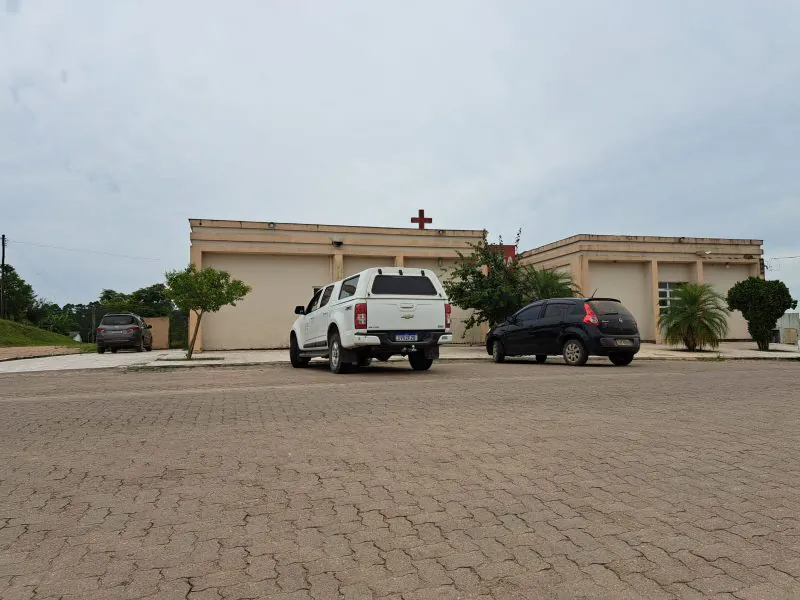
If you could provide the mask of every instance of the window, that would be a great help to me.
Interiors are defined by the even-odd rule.
[[[659,305],[660,311],[670,307],[672,299],[678,287],[685,284],[687,282],[659,282]]]
[[[570,307],[570,305],[562,303],[554,304],[556,303],[551,303],[546,306],[544,313],[543,312],[542,318],[557,318],[564,319]]]
[[[322,295],[320,303],[320,307],[324,307],[329,301],[334,287],[335,286],[331,285],[326,288]]]
[[[619,315],[625,317],[632,316],[630,312],[619,302],[608,300],[602,300],[598,301],[592,301],[591,305],[595,313],[600,316],[611,315]]]
[[[339,300],[345,299],[351,297],[355,295],[358,283],[360,276],[357,276],[348,279],[343,282],[339,295]]]
[[[322,289],[318,289],[315,293],[311,300],[306,308],[305,313],[308,314],[316,310],[318,301],[322,293]]]
[[[132,325],[136,323],[135,318],[131,315],[107,315],[102,318],[100,325],[117,326]]]
[[[540,301],[539,303],[535,303],[525,308],[520,311],[515,315],[515,319],[519,321],[531,321],[537,319],[541,310],[542,304]]]
[[[374,279],[372,285],[372,293],[378,295],[400,295],[423,296],[436,296],[437,292],[435,286],[428,277],[419,275],[377,275]]]

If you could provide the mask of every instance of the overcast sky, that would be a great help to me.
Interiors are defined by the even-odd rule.
[[[737,237],[764,239],[767,256],[800,256],[800,3],[794,0],[416,1],[184,0],[0,0],[0,159],[0,230],[11,238],[7,258],[42,296],[60,303],[92,301],[104,287],[127,291],[162,280],[164,270],[186,266],[189,217],[410,227],[409,218],[422,206],[441,228],[485,229],[510,239],[523,227],[523,250],[578,233]],[[800,299],[800,259],[770,260],[769,277],[784,279]],[[46,248],[31,243],[137,257],[123,258]]]

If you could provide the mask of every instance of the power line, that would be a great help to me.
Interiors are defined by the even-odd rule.
[[[163,260],[159,258],[136,256],[128,255],[81,249],[64,247],[46,244],[9,239],[8,242],[44,248],[66,251],[99,255],[121,258],[141,260],[158,261]]]

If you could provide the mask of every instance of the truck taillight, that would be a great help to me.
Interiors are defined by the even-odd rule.
[[[598,326],[599,326],[599,320],[597,316],[589,304],[590,303],[584,303],[584,309],[585,315],[583,319],[583,323]]]
[[[354,311],[354,323],[355,329],[367,329],[367,303],[359,303],[355,305]]]
[[[448,302],[445,306],[445,329],[451,329],[452,319],[452,306]]]

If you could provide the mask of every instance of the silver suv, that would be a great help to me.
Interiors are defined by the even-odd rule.
[[[149,330],[153,327],[137,315],[130,313],[122,313],[118,314],[106,314],[102,319],[96,331],[96,344],[98,353],[103,354],[107,348],[114,354],[121,348],[127,348],[134,349],[139,352],[152,350],[152,334]]]

